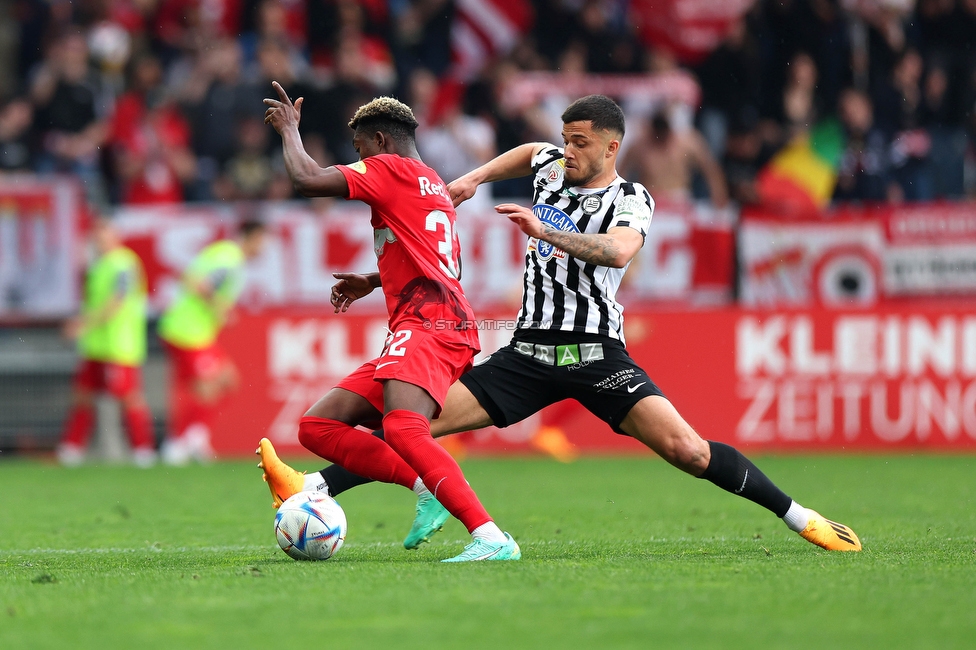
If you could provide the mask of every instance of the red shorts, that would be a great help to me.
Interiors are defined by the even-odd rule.
[[[186,383],[214,377],[221,371],[226,359],[226,355],[216,344],[200,349],[186,349],[175,346],[166,341],[162,342],[172,361],[173,367],[173,377],[177,382]]]
[[[103,390],[118,398],[122,398],[137,390],[141,390],[141,368],[137,366],[129,366],[85,359],[80,364],[74,378],[74,384],[77,389],[94,392]]]
[[[400,328],[389,337],[383,353],[377,358],[367,362],[335,386],[362,396],[381,413],[384,413],[383,380],[395,379],[423,388],[438,403],[438,413],[443,406],[448,389],[463,374],[472,367],[472,361],[476,351],[464,343],[448,341],[421,328]]]

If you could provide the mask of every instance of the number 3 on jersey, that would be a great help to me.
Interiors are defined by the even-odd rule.
[[[440,261],[440,268],[451,277],[457,280],[460,280],[460,266],[454,257],[454,234],[451,223],[446,213],[440,210],[436,210],[429,212],[426,218],[426,230],[437,233],[438,225],[443,225],[444,229],[444,239],[438,242],[438,250],[443,258]]]

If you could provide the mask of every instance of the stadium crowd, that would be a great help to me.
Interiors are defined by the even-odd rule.
[[[637,0],[525,0],[535,18],[510,50],[488,61],[477,77],[458,81],[452,70],[451,30],[458,7],[450,0],[17,0],[8,6],[16,42],[0,66],[0,171],[75,174],[84,181],[89,200],[100,206],[219,200],[262,200],[294,197],[275,137],[262,118],[272,78],[280,81],[292,97],[306,96],[302,127],[309,151],[322,164],[356,160],[346,122],[357,106],[379,94],[393,94],[410,103],[422,124],[417,140],[424,158],[448,181],[520,143],[554,137],[532,107],[514,110],[500,100],[505,83],[520,71],[554,70],[564,74],[661,73],[683,66],[697,77],[702,98],[693,120],[659,105],[634,130],[637,143],[620,172],[644,183],[657,196],[709,198],[716,204],[757,202],[756,175],[783,145],[827,117],[836,116],[843,129],[834,199],[866,201],[928,200],[976,195],[976,0],[758,0],[707,59],[684,65],[665,47],[648,45],[633,21]],[[526,196],[530,188],[522,181],[493,188],[495,196]]]

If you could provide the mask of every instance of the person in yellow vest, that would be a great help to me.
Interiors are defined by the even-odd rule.
[[[222,398],[237,386],[237,371],[229,357],[218,347],[217,338],[243,288],[245,263],[259,255],[264,245],[266,229],[259,221],[246,221],[241,224],[236,238],[217,241],[203,249],[184,272],[179,293],[158,323],[158,332],[171,361],[171,403],[170,432],[162,448],[162,458],[167,464],[182,465],[193,459],[204,462],[214,457],[210,442],[213,421]]]
[[[86,273],[81,314],[67,323],[65,333],[72,338],[77,338],[81,362],[75,375],[73,399],[57,454],[60,463],[71,466],[84,462],[86,448],[94,423],[94,399],[97,392],[106,391],[120,401],[124,423],[132,446],[132,457],[135,464],[142,467],[153,466],[157,457],[151,415],[143,393],[141,371],[146,355],[146,325],[147,285],[144,267],[136,253],[123,245],[117,233],[108,219],[100,218],[94,222],[91,237],[97,257]]]

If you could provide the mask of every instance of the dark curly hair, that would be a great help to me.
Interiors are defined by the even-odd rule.
[[[347,125],[358,132],[365,133],[378,131],[389,134],[395,141],[404,142],[411,142],[415,140],[415,134],[419,124],[411,108],[402,102],[392,97],[383,96],[372,100],[358,109]]]

